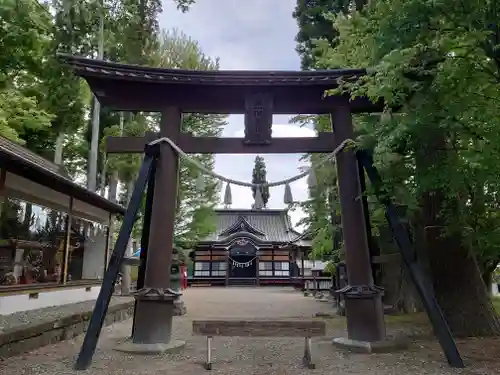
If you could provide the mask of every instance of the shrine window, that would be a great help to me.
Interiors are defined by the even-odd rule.
[[[273,262],[261,262],[263,261],[259,262],[259,275],[262,276],[268,276],[272,277],[273,275]]]
[[[225,262],[213,262],[212,265],[211,276],[219,277],[226,276],[227,270],[227,262],[223,261]]]
[[[290,266],[289,262],[274,262],[274,275],[277,276],[289,276],[290,272],[289,270]]]
[[[194,275],[195,277],[200,276],[210,276],[210,262],[195,262],[195,266]]]
[[[33,284],[57,284],[63,282],[63,270],[65,247],[66,220],[67,214],[59,211],[15,198],[4,198],[0,218],[0,288],[5,288]]]
[[[84,280],[101,280],[104,275],[107,255],[108,237],[108,227],[100,223],[76,217],[73,217],[70,229],[70,239],[68,249],[68,268],[66,273],[68,282]]]
[[[6,297],[31,290],[56,292],[61,288],[68,286],[82,294],[75,295],[75,301],[88,299],[86,286],[98,285],[103,276],[109,254],[107,239],[107,227],[115,214],[122,214],[126,211],[120,206],[74,182],[61,165],[57,165],[30,151],[0,136],[0,159],[2,166],[0,173],[0,290]],[[49,299],[42,298],[29,304],[6,303],[0,307],[0,314],[17,312],[27,308],[42,308],[53,300],[56,305],[64,302],[56,296]],[[77,241],[70,234],[68,219],[71,217],[90,222],[84,226],[88,233]],[[99,251],[95,251],[92,247],[99,247]],[[98,227],[103,230],[94,232]],[[94,238],[99,233],[100,239]]]

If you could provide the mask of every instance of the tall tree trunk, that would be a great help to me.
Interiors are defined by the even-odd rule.
[[[26,239],[27,239],[31,238],[30,229],[32,223],[33,215],[32,209],[33,207],[31,203],[27,202],[26,203],[25,210],[25,214],[23,222],[23,228],[22,232]]]
[[[487,291],[487,293],[491,298],[492,294],[492,289],[493,277],[493,273],[488,271],[483,272],[482,275],[482,279]]]
[[[496,335],[500,333],[500,325],[490,299],[487,293],[476,262],[463,243],[462,233],[458,230],[450,234],[446,229],[447,223],[442,213],[446,203],[447,213],[458,215],[458,199],[453,197],[446,197],[443,188],[429,188],[421,193],[420,199],[424,229],[425,243],[424,247],[435,294],[454,336],[483,336]],[[451,151],[445,151],[447,144],[445,135],[438,130],[422,141],[416,157],[417,177],[423,176],[428,178],[429,174],[436,173],[440,165],[453,159],[454,155],[450,155]]]
[[[491,261],[486,263],[487,264],[479,264],[479,268],[481,273],[481,276],[487,291],[487,292],[491,298],[493,292],[492,288],[493,280],[493,277],[494,273],[498,264],[495,259],[495,261]]]
[[[55,144],[54,163],[60,165],[62,165],[63,159],[64,138],[65,134],[63,132],[59,132],[58,136],[57,136]]]
[[[116,203],[117,199],[118,176],[118,172],[114,171],[111,175],[108,192],[108,199],[112,202]],[[107,252],[110,257],[112,251],[114,247],[116,218],[113,215],[110,221],[109,226],[109,247],[110,251]],[[109,262],[109,257],[106,261]]]
[[[123,276],[122,277],[122,295],[126,295],[130,293],[131,289],[131,265],[124,265],[122,269]],[[126,199],[128,205],[129,203],[133,192],[134,184],[135,180],[131,180],[127,182],[126,192],[127,190],[127,197]],[[132,233],[127,246],[125,257],[131,257],[133,254],[133,233]]]
[[[406,313],[414,313],[424,311],[423,305],[421,301],[420,297],[409,275],[409,271],[403,263],[402,266],[402,278],[400,296],[401,298],[397,307],[401,312]]]

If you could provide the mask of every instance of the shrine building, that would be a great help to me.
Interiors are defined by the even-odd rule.
[[[287,209],[220,209],[215,211],[215,217],[216,229],[212,234],[198,243],[190,254],[194,262],[193,269],[193,275],[190,281],[190,285],[290,285],[304,273],[300,265],[311,249],[310,241],[302,239],[301,234],[292,228]]]
[[[63,167],[5,138],[0,137],[0,316],[18,312],[87,301],[97,299],[107,263],[110,256],[109,241],[109,227],[115,215],[123,215],[125,211],[123,207],[74,182]]]

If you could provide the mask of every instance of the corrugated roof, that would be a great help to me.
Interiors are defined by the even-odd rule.
[[[126,211],[123,207],[110,201],[96,193],[74,182],[68,176],[64,168],[9,140],[0,136],[0,166],[7,171],[25,178],[64,194],[75,198],[91,205],[112,213],[117,213],[122,214]]]
[[[66,170],[65,170],[64,166],[56,164],[29,150],[1,136],[0,137],[0,151],[6,152],[17,155],[22,158],[29,162],[37,165],[41,167],[50,172],[63,176],[67,178],[69,177]]]
[[[291,228],[291,225],[287,210],[264,209],[260,210],[254,210],[222,209],[215,211],[216,219],[216,231],[211,235],[207,237],[204,241],[222,242],[230,235],[234,233],[237,226],[242,224],[251,226],[250,230],[247,228],[240,228],[249,232],[254,229],[254,234],[265,242],[288,242],[297,238],[297,232]],[[263,236],[255,232],[261,232]]]

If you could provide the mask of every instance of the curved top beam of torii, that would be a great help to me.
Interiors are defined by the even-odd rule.
[[[256,92],[267,92],[273,97],[273,114],[311,114],[330,113],[333,107],[341,102],[348,102],[352,113],[369,112],[379,112],[383,110],[382,103],[373,104],[366,97],[349,100],[349,96],[324,96],[324,91],[337,87],[339,81],[356,80],[367,73],[365,69],[341,69],[317,71],[200,71],[177,69],[166,69],[116,63],[63,54],[59,54],[59,59],[65,64],[73,68],[75,74],[85,78],[101,104],[117,110],[158,112],[163,110],[166,104],[181,108],[182,112],[211,113],[245,113],[245,98]]]

